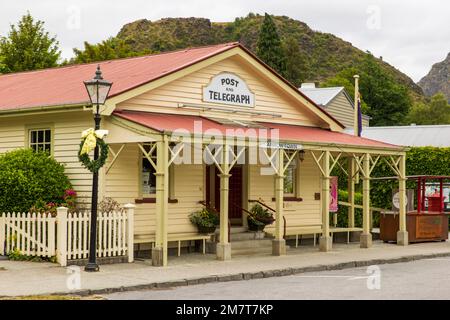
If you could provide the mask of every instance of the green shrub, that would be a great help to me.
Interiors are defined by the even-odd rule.
[[[65,202],[65,191],[71,188],[71,184],[64,172],[64,166],[60,164],[45,152],[35,152],[30,149],[19,149],[0,155],[0,212],[27,212],[34,206],[40,206],[49,204],[60,205]]]

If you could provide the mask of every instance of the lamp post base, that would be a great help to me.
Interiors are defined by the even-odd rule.
[[[97,263],[88,263],[85,267],[85,271],[88,272],[98,272],[99,270],[99,265],[98,267]]]

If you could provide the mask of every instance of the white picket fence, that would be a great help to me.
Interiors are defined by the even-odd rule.
[[[0,255],[6,255],[15,250],[24,255],[31,256],[51,257],[55,255],[60,265],[67,266],[68,260],[87,259],[89,252],[90,226],[90,212],[76,213],[69,213],[67,208],[61,207],[57,209],[57,214],[55,218],[48,214],[24,213],[4,213],[0,215]],[[97,257],[109,257],[128,256],[128,262],[134,262],[134,205],[129,204],[124,206],[124,211],[105,213],[98,213],[97,220]]]
[[[0,218],[0,254],[7,254],[15,250],[27,256],[34,256],[49,257],[54,256],[56,251],[55,232],[56,219],[49,214],[23,213],[5,213]]]

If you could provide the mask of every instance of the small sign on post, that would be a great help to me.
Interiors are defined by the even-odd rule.
[[[337,212],[338,212],[338,177],[336,176],[331,176],[330,179],[330,204],[329,211],[334,213]]]
[[[268,142],[262,143],[258,146],[261,148],[268,149],[275,149],[294,150],[303,150],[303,146],[301,144],[289,143],[278,143],[280,142],[275,143],[270,141],[266,141]]]
[[[407,212],[412,211],[414,211],[414,190],[410,189],[406,189],[406,208]],[[398,189],[397,189],[393,191],[392,204],[392,206],[394,211],[399,211],[399,193]]]

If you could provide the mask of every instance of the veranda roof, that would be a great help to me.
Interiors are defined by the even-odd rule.
[[[252,129],[252,127],[246,127],[245,125],[222,123],[212,119],[200,116],[157,113],[137,111],[120,110],[113,113],[113,115],[118,117],[138,124],[162,133],[184,132],[202,134],[206,135],[210,134],[220,133],[228,136],[232,135],[242,137],[243,131],[233,131],[236,129],[245,129]],[[379,148],[385,148],[403,150],[403,147],[339,132],[335,132],[328,130],[315,127],[281,124],[269,122],[255,122],[256,126],[253,127],[258,134],[258,129],[277,130],[278,128],[279,140],[284,141],[306,143],[314,143],[362,147]],[[249,132],[250,137],[253,137],[251,132]],[[271,137],[269,132],[267,138]]]

